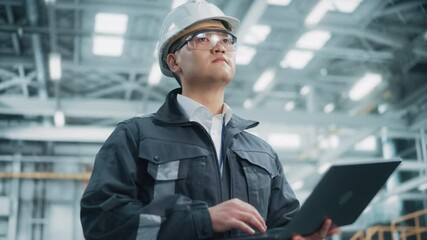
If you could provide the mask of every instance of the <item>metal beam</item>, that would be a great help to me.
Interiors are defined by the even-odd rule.
[[[237,36],[242,39],[247,32],[248,32],[250,27],[258,23],[259,19],[261,18],[265,11],[268,5],[267,1],[263,0],[254,0],[251,5],[242,21],[238,30]]]
[[[31,41],[34,54],[34,58],[35,66],[37,70],[37,79],[39,83],[38,92],[39,97],[44,99],[48,97],[47,88],[47,78],[46,67],[43,48],[42,46],[42,42],[40,34],[31,34]],[[38,26],[39,17],[38,8],[36,0],[26,0],[26,11],[28,20],[31,26]]]
[[[19,32],[23,35],[40,34],[49,35],[51,30],[50,27],[38,26],[24,26],[12,24],[8,25],[0,25],[0,32],[8,32],[12,34]],[[133,34],[132,32],[128,32],[124,34],[104,33],[96,33],[96,35],[101,36],[118,36],[122,37],[126,40],[131,40],[140,41],[148,43],[154,43],[159,39],[156,37],[144,36]],[[92,37],[95,31],[89,30],[73,28],[75,29],[60,28],[62,29],[56,29],[56,34],[60,36],[73,36],[88,37]]]
[[[372,116],[368,115],[362,116],[352,116],[342,113],[332,113],[328,114],[320,113],[294,112],[286,112],[276,109],[257,109],[247,110],[241,107],[237,107],[232,110],[237,114],[245,118],[258,120],[264,122],[278,122],[282,124],[322,126],[328,126],[332,125],[361,128],[368,128],[389,127],[397,129],[406,129],[407,125],[406,121],[402,119],[390,116]],[[130,117],[141,114],[155,112],[162,102],[150,102],[142,113],[142,102],[138,101],[111,100],[105,99],[62,99],[62,105],[65,115],[71,117],[104,118],[124,119]],[[53,116],[55,104],[55,99],[44,100],[13,96],[2,96],[0,99],[0,114],[8,115],[11,114],[19,114],[29,116]]]
[[[149,70],[144,68],[140,64],[132,63],[118,63],[114,64],[105,62],[84,62],[76,63],[73,61],[62,61],[62,66],[63,70],[71,70],[77,72],[83,72],[87,71],[107,73],[119,73],[123,72],[127,73],[131,71],[136,73],[145,75],[149,73]],[[18,65],[21,65],[27,68],[35,67],[34,60],[30,58],[26,57],[2,56],[0,59],[0,67],[14,67]]]
[[[427,2],[426,0],[411,0],[413,1],[402,2],[398,4],[391,7],[389,7],[385,9],[383,9],[374,14],[374,18],[376,18],[392,14],[394,14],[398,13],[402,11],[406,11],[410,9],[418,7]]]
[[[113,128],[103,127],[87,127],[83,126],[75,127],[66,127],[60,128],[41,126],[21,126],[17,127],[0,127],[0,135],[3,138],[13,140],[38,141],[57,142],[70,142],[93,143],[100,143],[104,142],[113,130]]]
[[[320,25],[309,28],[311,30],[323,30],[328,31],[336,35],[347,35],[351,36],[365,39],[384,45],[396,48],[402,47],[406,42],[405,38],[399,35],[392,35],[388,33],[384,33],[383,31],[379,31],[376,29],[370,29],[360,28],[359,26],[351,27],[346,27],[330,25]]]
[[[389,198],[389,197],[402,194],[403,193],[407,192],[416,188],[425,183],[427,183],[427,176],[420,176],[407,181],[400,184],[400,185],[393,189],[391,191],[380,196],[379,199]]]
[[[170,10],[170,6],[168,5],[163,6],[154,2],[147,3],[143,2],[127,1],[122,1],[118,2],[114,1],[93,1],[89,2],[82,2],[78,3],[64,2],[56,2],[56,9],[67,10],[94,11],[98,12],[101,11],[106,11],[121,12],[132,15],[142,15],[140,14],[149,15],[153,15],[158,16],[159,14],[166,15]]]
[[[35,156],[13,155],[0,155],[0,162],[21,162],[42,163],[50,163],[71,164],[93,164],[95,156],[47,156],[39,155]]]
[[[12,33],[11,36],[12,44],[15,51],[16,55],[20,55],[21,53],[21,48],[19,40],[18,35],[17,33]],[[7,20],[9,24],[13,24],[15,22],[13,13],[10,5],[6,5],[5,8],[6,8],[6,12]]]

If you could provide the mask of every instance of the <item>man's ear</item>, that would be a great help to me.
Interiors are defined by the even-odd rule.
[[[176,55],[171,53],[169,53],[166,60],[167,60],[167,63],[169,68],[172,72],[176,74],[176,73],[180,71],[180,67],[177,63],[176,59]]]

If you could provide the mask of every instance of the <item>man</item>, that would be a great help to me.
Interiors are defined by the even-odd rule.
[[[167,76],[175,77],[181,87],[170,92],[161,108],[154,114],[134,118],[120,123],[105,143],[97,155],[91,179],[81,201],[81,220],[86,239],[198,239],[221,238],[243,233],[253,234],[257,231],[263,233],[269,228],[286,225],[298,211],[299,203],[284,176],[281,164],[271,147],[265,142],[244,130],[257,126],[257,122],[242,119],[236,116],[224,102],[224,92],[227,85],[234,77],[237,40],[234,35],[239,21],[226,15],[214,5],[203,1],[191,1],[175,9],[165,18],[160,36],[159,59],[162,72]],[[334,229],[330,230],[331,223],[328,219],[319,232],[307,237],[294,236],[294,239],[321,239],[338,231]]]

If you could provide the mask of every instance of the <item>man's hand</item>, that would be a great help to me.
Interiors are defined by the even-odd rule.
[[[266,230],[266,225],[264,220],[256,209],[251,205],[245,202],[235,198],[224,202],[212,207],[208,209],[210,214],[214,233],[215,232],[224,232],[233,229],[238,229],[246,233],[251,234],[255,234],[255,230],[251,227],[255,228],[263,234]]]
[[[332,235],[340,232],[341,230],[337,227],[332,227],[332,223],[331,219],[326,219],[321,229],[317,232],[313,234],[308,236],[304,236],[298,235],[293,236],[292,240],[321,240]]]

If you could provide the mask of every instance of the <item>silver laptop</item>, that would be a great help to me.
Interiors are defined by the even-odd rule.
[[[310,195],[303,204],[299,212],[291,222],[284,227],[271,229],[264,234],[248,235],[244,235],[227,238],[235,240],[274,239],[284,240],[289,239],[295,234],[308,235],[319,230],[321,227],[325,218],[331,218],[335,226],[343,226],[351,224],[356,221],[359,216],[386,182],[390,176],[401,162],[401,158],[396,160],[386,160],[349,164],[341,164],[331,166],[318,183]]]

